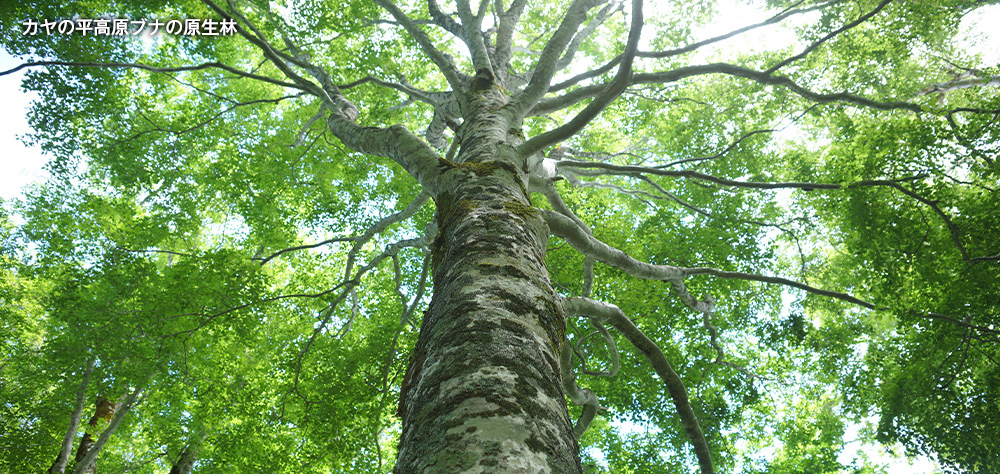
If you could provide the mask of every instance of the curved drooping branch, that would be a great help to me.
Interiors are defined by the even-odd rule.
[[[335,287],[322,293],[329,293],[338,289],[341,291],[322,312],[322,316],[316,325],[312,334],[299,353],[296,362],[297,366],[292,391],[304,400],[309,401],[298,391],[298,385],[301,373],[302,361],[319,335],[323,332],[332,320],[334,312],[341,302],[345,300],[347,296],[353,296],[356,288],[360,283],[363,276],[383,262],[386,258],[394,258],[402,248],[426,247],[434,237],[436,233],[436,227],[422,236],[414,239],[408,239],[397,241],[386,246],[384,251],[354,273],[353,277],[349,274],[345,274],[344,280]],[[350,331],[353,320],[356,314],[352,314],[351,318],[340,329],[339,336],[341,337]],[[404,316],[408,318],[412,310],[408,309]],[[418,300],[414,300],[414,305],[418,304]]]
[[[840,102],[881,110],[906,110],[918,113],[923,112],[923,108],[917,104],[901,101],[882,102],[846,92],[832,93],[819,93],[799,85],[788,77],[767,75],[752,69],[725,63],[713,63],[701,65],[680,67],[673,70],[650,73],[639,73],[634,75],[631,84],[664,84],[699,75],[721,74],[748,79],[761,84],[783,87],[812,102],[822,104]],[[559,96],[541,100],[529,111],[529,115],[544,115],[571,106],[591,97],[595,97],[603,91],[606,85],[602,83],[583,86]]]
[[[283,81],[278,79],[240,70],[220,62],[208,62],[189,66],[167,67],[160,67],[137,63],[109,62],[84,62],[62,61],[28,61],[8,70],[0,71],[0,76],[8,75],[29,67],[46,66],[89,67],[111,69],[136,69],[159,73],[169,73],[201,70],[215,68],[246,78],[252,79],[280,86],[306,91],[302,85]]]
[[[562,385],[566,394],[573,404],[583,406],[581,415],[573,429],[574,436],[578,441],[595,417],[597,412],[600,408],[599,400],[594,392],[589,389],[582,389],[577,385],[572,365],[573,352],[570,341],[564,339],[561,351],[560,365]]]
[[[714,303],[710,295],[699,301],[688,293],[683,283],[683,279],[688,276],[705,274],[728,279],[738,279],[789,286],[811,293],[842,300],[870,309],[878,309],[875,304],[844,293],[816,288],[790,279],[740,272],[725,271],[709,267],[697,267],[691,268],[652,264],[640,261],[619,250],[587,234],[571,219],[553,211],[541,209],[540,212],[554,235],[564,239],[572,246],[585,255],[591,255],[600,261],[635,277],[651,280],[666,280],[672,285],[679,298],[691,309],[699,312],[710,311]]]
[[[594,320],[590,320],[591,324],[595,327],[595,331],[583,337],[577,342],[571,342],[571,347],[575,355],[581,359],[581,372],[587,375],[602,377],[614,377],[620,370],[620,355],[614,338],[604,325],[598,321]],[[599,334],[604,341],[611,360],[611,370],[606,371],[600,370],[591,370],[587,368],[587,362],[588,358],[583,352],[580,346],[582,344],[592,337]]]
[[[673,369],[660,348],[647,336],[616,306],[588,299],[589,298],[561,298],[562,307],[567,315],[583,315],[603,322],[615,328],[629,340],[648,360],[666,387],[672,399],[682,424],[694,447],[702,474],[714,473],[709,446],[688,399],[686,388],[679,376]]]
[[[533,137],[518,147],[518,153],[525,158],[543,149],[572,137],[589,123],[625,90],[630,83],[633,75],[632,68],[633,61],[636,53],[644,22],[642,8],[642,0],[633,0],[631,25],[623,60],[615,77],[583,110],[567,123],[554,129],[537,136]]]
[[[592,229],[567,206],[554,186],[552,180],[547,179],[541,191],[554,210],[570,218],[588,235],[593,237]],[[591,292],[594,276],[594,265],[596,260],[594,256],[585,254],[583,266],[583,282],[581,294],[584,297],[589,297]]]
[[[568,160],[561,160],[556,163],[556,169],[565,168],[574,169],[577,174],[587,174],[591,175],[608,174],[633,177],[645,174],[701,180],[724,186],[751,189],[769,190],[777,189],[828,190],[844,190],[862,187],[890,187],[931,208],[941,219],[948,229],[953,242],[964,260],[969,263],[973,262],[961,240],[961,232],[948,215],[942,210],[937,201],[926,198],[902,186],[900,182],[920,178],[921,176],[892,180],[863,180],[847,184],[833,183],[785,182],[757,182],[732,180],[690,170],[668,170],[630,165],[617,165],[608,163]],[[581,170],[600,170],[598,171],[581,173]]]

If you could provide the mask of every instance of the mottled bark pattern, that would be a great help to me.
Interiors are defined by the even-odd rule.
[[[442,192],[437,197],[439,233],[434,245],[434,296],[425,316],[404,385],[400,408],[403,428],[396,473],[579,473],[581,469],[559,375],[559,353],[566,323],[552,291],[544,261],[548,230],[536,209],[532,207],[524,189],[524,165],[511,150],[523,139],[518,132],[508,129],[510,121],[502,115],[507,95],[492,83],[492,75],[480,73],[473,84],[473,92],[463,105],[462,148],[455,162],[441,161]]]

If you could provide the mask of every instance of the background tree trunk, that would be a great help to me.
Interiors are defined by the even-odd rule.
[[[88,362],[84,372],[82,380],[77,392],[76,402],[74,410],[71,416],[70,422],[60,450],[55,461],[48,471],[49,474],[63,473],[65,469],[72,451],[73,442],[77,432],[82,415],[82,411],[86,398],[86,390],[89,383],[90,373],[94,366],[96,359],[92,357]],[[92,419],[92,423],[97,422]]]
[[[112,400],[102,396],[97,398],[95,413],[88,422],[86,431],[77,449],[74,461],[77,465],[82,461],[93,447],[95,443],[93,432],[97,430],[99,422],[102,420],[110,422],[120,406]],[[95,472],[95,466],[89,466],[85,472],[91,474]]]
[[[192,437],[189,443],[182,452],[181,455],[171,468],[169,474],[190,474],[202,443],[207,435],[204,434]]]

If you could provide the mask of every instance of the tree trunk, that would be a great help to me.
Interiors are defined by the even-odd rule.
[[[573,436],[559,374],[559,352],[565,333],[565,322],[550,284],[544,260],[549,229],[530,203],[524,187],[524,170],[512,150],[522,138],[499,113],[507,96],[488,84],[470,99],[461,133],[462,149],[455,164],[442,160],[443,191],[436,198],[439,234],[433,245],[434,295],[425,316],[401,391],[400,414],[404,423],[395,472],[581,473],[577,441]]]
[[[101,397],[98,402],[98,408],[95,418],[104,419],[110,418],[108,425],[101,433],[97,440],[93,440],[89,432],[85,434],[76,456],[76,465],[72,474],[94,474],[96,470],[96,458],[100,451],[116,430],[129,410],[134,406],[137,398],[142,391],[142,387],[138,387],[130,394],[123,403],[113,403]],[[92,418],[90,426],[95,427],[97,422]],[[85,449],[84,442],[90,440]]]
[[[101,420],[108,422],[110,421],[118,409],[118,405],[112,400],[102,397],[98,397],[96,404],[95,413],[89,421],[87,425],[87,429],[78,447],[74,460],[75,464],[79,464],[93,447],[95,442],[93,433],[98,429],[98,425]],[[95,466],[89,466],[86,472],[92,474],[95,470]]]
[[[86,390],[89,383],[90,374],[96,362],[96,358],[91,358],[88,362],[83,374],[83,377],[77,393],[75,408],[71,416],[70,422],[60,450],[55,461],[48,471],[49,474],[59,474],[64,473],[72,450],[73,444],[79,425],[82,416],[82,412],[86,398]],[[92,422],[97,423],[92,418]]]
[[[203,434],[197,436],[193,436],[188,444],[170,470],[169,474],[190,474],[202,443],[207,435]]]

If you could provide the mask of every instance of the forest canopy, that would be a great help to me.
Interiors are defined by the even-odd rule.
[[[281,473],[343,472],[886,473],[891,459],[923,455],[946,473],[1000,473],[1000,219],[1000,70],[960,38],[962,20],[997,6],[985,0],[666,1],[620,0],[344,0],[27,0],[0,4],[0,45],[20,62],[0,75],[38,96],[27,115],[33,131],[23,139],[47,153],[49,179],[0,204],[0,472]]]

